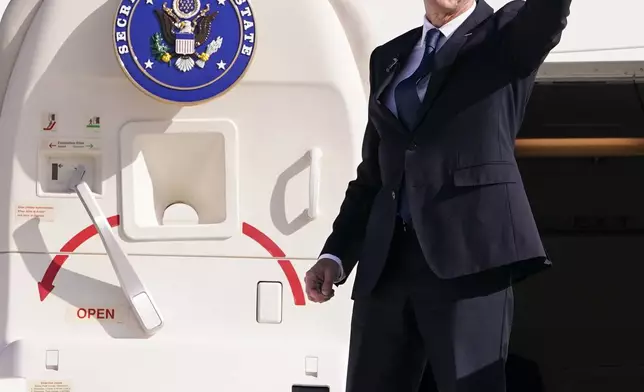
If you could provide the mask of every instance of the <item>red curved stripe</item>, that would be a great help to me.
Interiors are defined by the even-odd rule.
[[[92,225],[85,228],[69,240],[60,250],[60,252],[69,253],[73,252],[85,242],[98,233],[94,225]],[[118,215],[107,218],[108,223],[111,227],[115,227],[120,224],[120,220]]]
[[[291,261],[282,259],[277,261],[283,271],[291,288],[292,293],[294,300],[294,304],[297,306],[305,306],[305,298],[303,289],[297,273],[292,264]]]
[[[277,244],[273,242],[270,238],[256,228],[247,223],[243,223],[242,231],[246,235],[255,241],[268,251],[271,256],[277,258],[281,257],[285,257],[285,253],[281,250]]]
[[[54,257],[51,262],[38,285],[41,302],[45,299],[54,288],[53,283],[57,275],[69,256],[70,255],[61,255],[59,254]],[[94,225],[90,225],[85,228],[75,235],[66,243],[61,247],[60,252],[63,253],[72,253],[85,242],[97,234],[97,231]],[[119,225],[120,219],[118,215],[107,218],[108,223],[111,227],[115,227]]]
[[[42,279],[38,284],[41,301],[43,301],[54,288],[53,283],[57,275],[69,256],[59,254],[53,258]],[[291,262],[288,260],[279,259],[278,263],[283,271],[291,288],[292,293],[295,305],[301,306],[305,304],[305,298],[302,286],[298,276]],[[243,223],[243,233],[267,250],[272,257],[280,258],[285,257],[285,253],[266,235],[254,227],[246,223]],[[94,225],[90,225],[85,228],[75,235],[59,249],[61,253],[72,253],[85,242],[98,234]],[[108,222],[111,227],[117,227],[120,223],[120,217],[117,215],[107,218]]]
[[[305,305],[305,298],[303,289],[297,273],[289,260],[277,260],[284,273],[289,283],[294,300],[296,306],[301,306]],[[256,228],[246,223],[243,223],[242,230],[244,234],[252,239],[268,251],[271,256],[278,258],[285,257],[285,253],[281,250],[277,244],[272,241],[269,237]]]

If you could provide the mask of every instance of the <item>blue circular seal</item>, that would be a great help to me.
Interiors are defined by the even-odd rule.
[[[114,37],[115,50],[123,69],[133,83],[144,91],[162,100],[184,104],[194,104],[214,98],[229,89],[243,76],[253,56],[256,41],[254,15],[248,0],[121,0],[115,20]]]

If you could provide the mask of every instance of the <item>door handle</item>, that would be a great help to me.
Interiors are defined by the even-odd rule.
[[[144,332],[150,337],[163,327],[163,318],[149,292],[139,278],[119,243],[98,203],[94,197],[88,185],[83,179],[85,167],[79,164],[70,180],[70,189],[76,192],[93,223],[103,243],[109,258],[117,276],[121,287]]]

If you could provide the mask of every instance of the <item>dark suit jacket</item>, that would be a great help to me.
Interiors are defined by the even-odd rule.
[[[551,49],[558,44],[568,16],[571,0],[543,0],[513,1],[495,13],[483,0],[479,0],[475,10],[439,51],[424,101],[420,119],[413,129],[407,129],[386,107],[381,100],[382,95],[422,34],[422,27],[416,28],[375,49],[370,58],[370,93],[367,125],[363,144],[362,161],[357,170],[357,178],[349,184],[344,201],[322,252],[340,257],[347,276],[360,259],[354,291],[365,293],[372,289],[384,266],[396,221],[399,188],[404,174],[414,227],[427,262],[440,278],[455,278],[535,259],[547,260],[515,160],[514,145],[538,69]]]

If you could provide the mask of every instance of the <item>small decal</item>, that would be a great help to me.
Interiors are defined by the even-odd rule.
[[[47,205],[23,203],[16,206],[16,218],[21,219],[27,220],[37,218],[42,221],[53,222],[55,219],[55,208],[51,205]]]
[[[94,117],[90,118],[87,125],[86,124],[86,128],[97,129],[101,127],[100,117]]]
[[[46,117],[45,123],[43,129],[42,127],[42,131],[49,132],[54,132],[56,129],[57,120],[56,119],[56,114],[52,113],[49,113]]]
[[[34,381],[30,382],[29,388],[29,392],[72,392],[71,384],[69,381],[59,380],[49,380],[47,381]]]
[[[128,320],[129,310],[127,306],[119,305],[117,306],[91,306],[71,307],[67,309],[65,318],[68,323],[90,322],[94,322],[116,324],[124,324]]]

